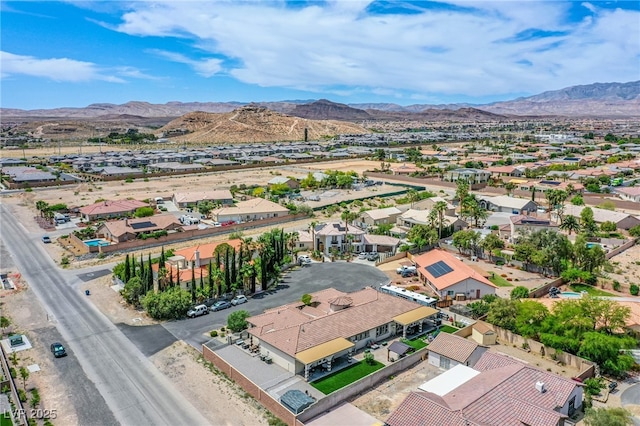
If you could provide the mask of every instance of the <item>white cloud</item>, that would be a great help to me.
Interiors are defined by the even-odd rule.
[[[187,65],[194,69],[196,73],[204,77],[210,77],[218,73],[222,70],[222,60],[214,58],[209,58],[201,60],[200,61],[191,59],[182,54],[155,49],[151,49],[149,52],[165,58],[173,62],[182,63]]]
[[[352,90],[403,92],[413,96],[426,96],[434,93],[479,96],[540,91],[596,81],[628,81],[640,78],[637,63],[640,47],[639,12],[626,10],[596,9],[593,15],[576,24],[568,20],[569,2],[496,1],[488,3],[453,0],[448,2],[462,8],[428,10],[418,14],[396,15],[372,15],[367,12],[368,2],[337,1],[289,10],[280,4],[221,2],[210,3],[190,2],[133,3],[115,30],[138,36],[171,36],[191,40],[194,45],[216,56],[227,56],[236,65],[227,72],[242,82],[264,86],[276,86],[309,90],[342,92]],[[218,59],[194,60],[180,54],[157,51],[167,59],[189,65],[200,75],[210,76],[221,71],[222,62]],[[549,37],[522,37],[532,29],[558,33]]]
[[[70,82],[75,83],[93,81],[102,81],[114,83],[126,83],[125,78],[148,79],[158,79],[133,67],[118,67],[110,70],[101,68],[94,63],[65,58],[38,58],[31,56],[21,55],[0,51],[0,61],[2,68],[1,78],[7,78],[13,75],[23,75],[48,79],[59,82]]]
[[[122,82],[123,80],[117,77],[102,74],[94,63],[79,61],[67,58],[55,58],[41,59],[30,56],[18,55],[2,51],[0,53],[0,61],[2,64],[2,74],[4,78],[11,75],[24,75],[48,78],[55,81],[66,82],[79,82],[95,80],[101,80],[115,82]]]

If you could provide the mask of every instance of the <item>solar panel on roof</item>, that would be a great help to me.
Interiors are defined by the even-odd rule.
[[[153,223],[149,221],[145,221],[147,222],[131,223],[130,224],[131,228],[136,229],[134,230],[141,229],[150,227],[154,227],[157,226]]]
[[[443,261],[439,261],[431,265],[424,267],[434,278],[438,278],[449,273],[453,271],[453,269]]]

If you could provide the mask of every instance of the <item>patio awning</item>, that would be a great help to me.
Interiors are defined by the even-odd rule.
[[[416,322],[434,315],[438,313],[436,309],[429,307],[423,306],[418,308],[397,316],[393,318],[394,321],[402,325],[409,325]]]
[[[296,359],[304,364],[309,364],[355,346],[355,345],[347,339],[340,337],[300,352],[295,355]]]

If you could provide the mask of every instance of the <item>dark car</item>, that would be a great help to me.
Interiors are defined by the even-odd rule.
[[[43,236],[42,239],[43,243],[47,244],[52,242],[50,237],[47,235]]]
[[[211,311],[218,311],[229,308],[233,305],[227,301],[217,301],[219,302],[215,302],[211,307]]]
[[[61,343],[57,342],[52,344],[51,345],[51,351],[54,355],[54,357],[58,358],[66,356],[66,351],[64,347]]]

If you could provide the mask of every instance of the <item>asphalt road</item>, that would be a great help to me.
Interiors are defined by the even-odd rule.
[[[640,405],[640,383],[637,383],[624,390],[620,397],[621,401],[621,405],[624,407],[628,405]],[[632,420],[635,426],[640,426],[640,417],[634,416]]]
[[[74,272],[59,270],[43,248],[39,235],[28,234],[13,216],[6,204],[0,204],[0,235],[16,266],[55,323],[64,343],[69,347],[81,368],[70,368],[67,375],[71,381],[85,380],[92,382],[119,423],[137,425],[185,424],[198,425],[208,424],[207,420],[188,402],[127,337],[101,313],[79,289],[81,281]],[[94,418],[88,424],[109,424],[113,422],[113,418]],[[95,416],[100,415],[100,410],[95,410]],[[82,411],[88,407],[83,407],[77,411]]]
[[[367,286],[377,286],[388,282],[387,276],[371,264],[336,262],[319,263],[315,262],[310,265],[289,271],[281,281],[276,289],[253,296],[247,303],[221,311],[215,312],[196,318],[164,323],[163,326],[177,338],[186,342],[199,350],[210,338],[208,334],[211,330],[226,324],[226,319],[231,312],[238,310],[246,310],[252,315],[259,314],[268,309],[299,300],[303,294],[314,292],[331,287],[347,292],[352,292]]]

